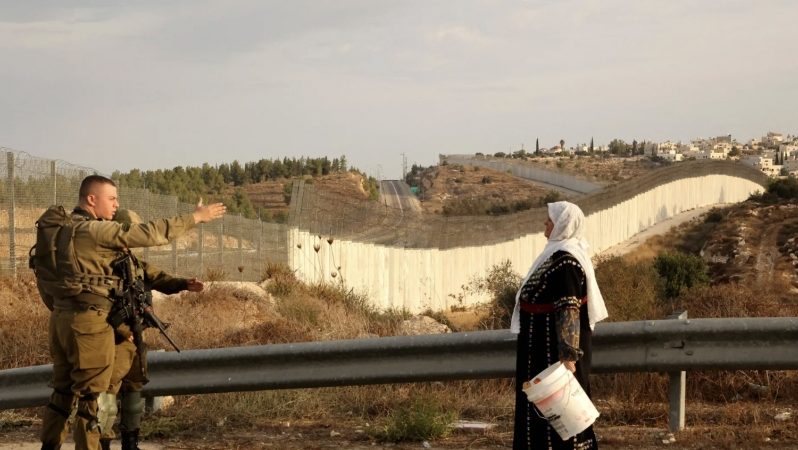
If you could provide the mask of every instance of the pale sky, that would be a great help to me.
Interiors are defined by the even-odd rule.
[[[282,157],[346,155],[351,164],[382,178],[399,178],[403,152],[410,163],[434,164],[439,153],[492,153],[534,148],[536,137],[548,148],[563,138],[568,146],[595,138],[596,146],[617,137],[626,140],[680,140],[730,134],[742,141],[773,131],[798,134],[798,1],[664,0],[553,0],[549,1],[427,0],[232,0],[53,0],[0,0],[0,146],[104,171],[150,169]]]

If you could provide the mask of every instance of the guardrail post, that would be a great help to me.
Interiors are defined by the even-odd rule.
[[[145,412],[151,413],[158,412],[164,408],[164,397],[160,396],[152,396],[144,395],[145,407]],[[165,349],[157,349],[148,351],[152,353],[156,353],[165,352]]]
[[[686,380],[686,371],[677,371],[675,372],[669,372],[669,388],[668,392],[669,404],[669,432],[677,432],[683,430],[685,426],[685,402]],[[687,310],[669,315],[667,319],[687,321]]]

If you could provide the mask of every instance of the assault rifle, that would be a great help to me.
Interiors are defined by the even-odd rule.
[[[116,300],[107,320],[115,330],[121,323],[125,323],[130,327],[134,340],[137,349],[141,349],[143,344],[142,339],[142,333],[145,328],[150,327],[157,328],[177,352],[181,351],[165,331],[169,324],[164,324],[154,313],[152,302],[152,293],[145,285],[144,280],[135,274],[133,257],[128,253],[111,263],[113,270],[122,280],[122,286],[121,291],[117,291],[115,296]]]

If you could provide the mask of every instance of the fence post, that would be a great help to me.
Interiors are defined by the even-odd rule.
[[[172,243],[172,273],[177,275],[178,265],[178,260],[177,251],[178,249],[177,244],[177,240],[173,240]],[[178,197],[175,197],[175,205],[174,207],[175,215],[180,215],[179,206],[179,201]]]
[[[256,243],[257,247],[256,248],[256,261],[263,263],[262,245],[264,224],[262,218],[261,212],[263,208],[259,208],[258,220],[259,226],[259,231]]]
[[[12,277],[16,277],[16,265],[15,242],[15,185],[14,181],[15,177],[14,164],[14,154],[11,152],[7,152],[7,170],[9,193],[8,225],[9,231],[9,267]]]
[[[58,191],[56,171],[56,163],[54,160],[50,162],[50,172],[52,180],[53,192],[53,200],[52,204],[54,205],[58,204],[57,195]]]
[[[153,220],[152,215],[150,203],[150,190],[146,188],[144,192],[145,196],[145,209],[146,207],[145,214],[145,220],[148,221]],[[144,247],[143,251],[144,261],[149,260],[150,251],[149,247]]]
[[[204,277],[204,259],[203,255],[204,239],[204,223],[200,223],[198,229],[198,250],[199,268],[199,272],[198,277]]]
[[[243,231],[242,216],[239,212],[238,219],[238,241],[239,263],[238,268],[240,275],[240,281],[244,281],[244,276],[243,272],[245,267],[244,268],[243,245]]]
[[[219,269],[224,271],[224,233],[225,229],[224,224],[226,217],[222,217],[220,221],[219,234],[218,233],[217,245],[219,252]]]
[[[685,426],[685,402],[686,380],[686,371],[675,371],[668,373],[669,377],[669,387],[668,391],[669,405],[669,430],[674,433],[683,430]],[[668,319],[684,321],[687,321],[687,310],[668,315]]]

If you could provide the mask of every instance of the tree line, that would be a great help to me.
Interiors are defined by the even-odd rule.
[[[172,169],[145,170],[133,169],[128,172],[115,171],[111,177],[121,186],[136,188],[145,188],[154,193],[177,196],[180,201],[192,203],[198,201],[201,195],[208,201],[223,201],[231,213],[238,213],[250,218],[257,218],[258,214],[243,187],[248,184],[281,179],[289,179],[306,176],[316,177],[349,171],[347,159],[343,156],[331,159],[326,157],[314,158],[309,157],[264,159],[254,162],[247,162],[243,164],[236,160],[231,163],[213,165],[206,163],[199,167],[191,166],[177,166]],[[290,202],[290,189],[286,188],[286,203]],[[229,191],[232,186],[232,196]]]

